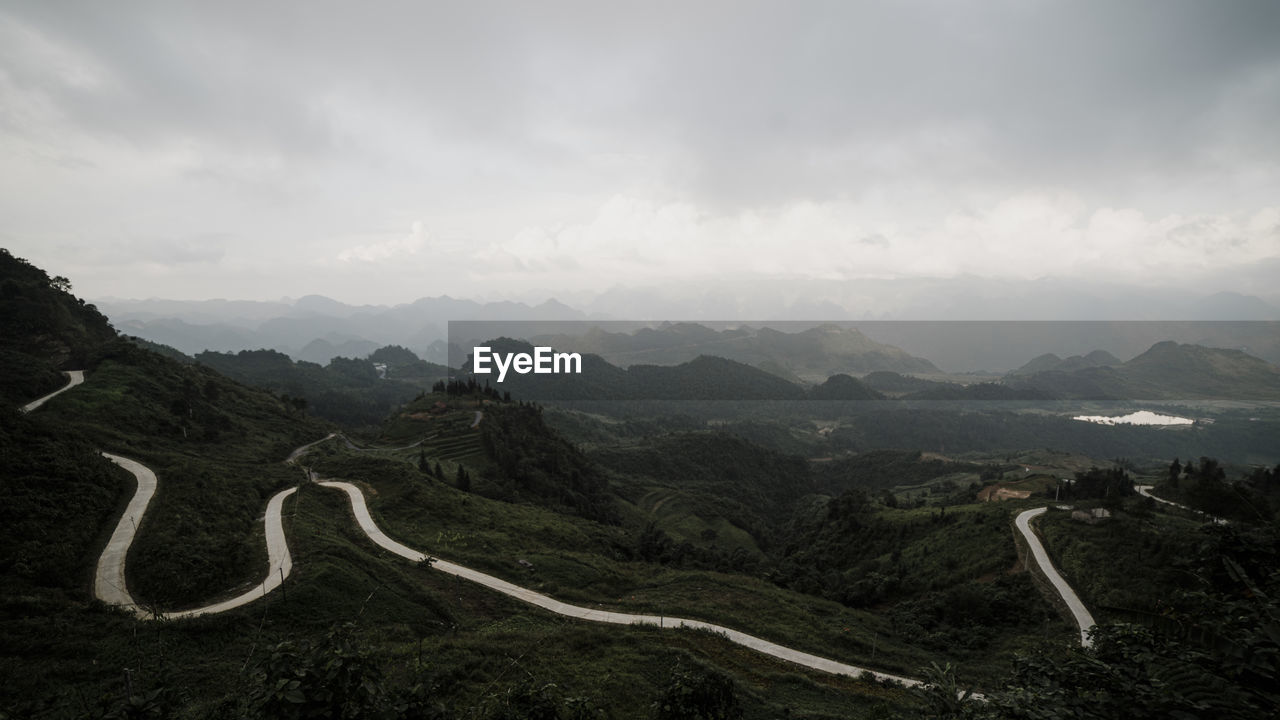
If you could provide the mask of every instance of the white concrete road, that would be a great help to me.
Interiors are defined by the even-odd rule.
[[[264,525],[269,563],[267,576],[262,583],[238,596],[202,607],[156,614],[148,611],[137,604],[128,590],[126,579],[126,559],[135,535],[157,486],[157,479],[153,471],[135,460],[103,452],[103,456],[130,472],[136,480],[135,492],[99,558],[95,573],[94,595],[104,602],[124,607],[140,618],[149,619],[154,618],[175,619],[225,611],[256,600],[278,587],[291,572],[292,562],[282,524],[282,508],[284,499],[296,492],[296,488],[289,488],[278,493],[269,500],[264,519]],[[68,383],[60,389],[22,407],[24,414],[36,410],[53,397],[84,382],[84,372],[80,370],[66,371]],[[290,455],[291,459],[311,446],[303,446]]]
[[[729,640],[762,653],[804,666],[835,674],[858,676],[869,672],[879,680],[893,680],[909,686],[921,685],[921,681],[850,665],[792,649],[728,628],[701,621],[652,615],[638,615],[586,608],[568,604],[498,578],[444,560],[434,559],[432,568],[479,584],[525,602],[564,616],[590,621],[628,625],[643,624],[666,628],[695,628],[722,634]],[[347,494],[358,525],[375,544],[411,562],[420,562],[428,556],[388,537],[374,522],[369,512],[362,492],[353,484],[335,481],[321,481],[320,485],[340,490]]]
[[[37,409],[54,397],[84,382],[84,370],[63,371],[69,378],[68,383],[61,388],[53,392],[23,406],[20,410],[24,413],[29,413]]]
[[[1192,509],[1185,506],[1151,494],[1149,491],[1155,486],[1149,485],[1134,485],[1135,489],[1141,496],[1149,498],[1161,503],[1179,508],[1191,510]]]
[[[155,473],[137,461],[106,453],[102,454],[109,459],[132,473],[137,481],[136,491],[99,559],[95,580],[94,594],[104,602],[126,608],[142,619],[176,619],[221,612],[245,605],[261,598],[279,586],[292,571],[292,561],[282,523],[282,509],[284,500],[297,491],[296,487],[280,491],[269,500],[264,518],[264,526],[269,568],[265,579],[257,586],[233,598],[192,609],[155,614],[139,606],[128,591],[125,578],[126,557],[144,513],[157,485]]]
[[[1093,617],[1066,580],[1053,565],[1038,537],[1030,526],[1030,521],[1046,512],[1047,507],[1024,511],[1016,517],[1015,525],[1026,540],[1037,564],[1067,605],[1080,631],[1081,645],[1087,648],[1092,646],[1088,631],[1096,625]]]
[[[1160,503],[1188,511],[1209,519],[1212,522],[1216,524],[1226,524],[1228,521],[1224,519],[1204,512],[1154,495],[1149,492],[1155,486],[1149,485],[1135,485],[1135,489],[1141,496],[1150,498]]]
[[[136,604],[127,588],[125,569],[127,554],[136,533],[137,527],[156,489],[157,479],[152,471],[137,461],[108,453],[101,454],[134,475],[136,482],[136,490],[99,559],[95,575],[94,594],[105,603],[122,606],[141,616],[145,614]]]

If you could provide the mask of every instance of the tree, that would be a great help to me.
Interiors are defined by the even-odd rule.
[[[892,491],[885,489],[882,494],[882,501],[886,507],[893,508],[897,508],[899,505],[895,494]]]
[[[469,493],[471,486],[470,477],[466,470],[462,465],[458,465],[456,476],[456,485],[458,489]]]

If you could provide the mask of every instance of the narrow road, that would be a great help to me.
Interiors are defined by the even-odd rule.
[[[141,607],[128,591],[126,579],[126,558],[144,514],[157,488],[157,479],[154,472],[136,460],[104,452],[103,456],[133,474],[136,481],[136,489],[99,559],[95,572],[94,595],[105,603],[121,606],[141,619],[176,619],[226,611],[247,604],[264,596],[281,585],[292,569],[292,561],[283,528],[281,511],[285,499],[297,491],[296,487],[280,491],[269,500],[264,518],[264,526],[269,564],[267,576],[259,585],[236,597],[201,607],[179,611],[156,613]],[[55,396],[84,382],[83,370],[67,371],[69,382],[62,388],[24,406],[21,411],[28,413],[38,408]],[[291,460],[316,443],[296,449],[290,456]]]
[[[176,619],[226,611],[255,601],[280,586],[284,578],[292,572],[292,561],[282,523],[282,507],[285,499],[297,491],[296,487],[280,491],[269,500],[264,518],[264,526],[269,568],[262,583],[236,597],[201,607],[178,611],[155,613],[140,606],[127,590],[125,569],[127,554],[147,506],[156,489],[157,481],[154,472],[137,461],[103,452],[108,459],[132,473],[137,481],[137,488],[99,560],[95,577],[94,593],[102,602],[123,607],[142,619]]]
[[[484,586],[514,598],[564,616],[590,621],[628,625],[649,625],[665,628],[682,628],[701,629],[721,634],[729,640],[762,653],[804,666],[834,674],[850,675],[856,677],[868,672],[878,680],[892,680],[910,687],[923,684],[919,680],[870,670],[788,648],[736,630],[701,621],[653,615],[640,615],[585,608],[566,603],[495,577],[443,560],[433,559],[432,568]],[[348,495],[357,524],[375,544],[411,562],[420,562],[428,557],[388,537],[374,522],[369,512],[362,492],[352,484],[336,481],[320,481],[320,485],[340,490]]]
[[[29,413],[37,409],[54,397],[84,382],[84,370],[63,371],[69,378],[68,383],[61,388],[23,406],[20,410],[24,413]]]
[[[128,550],[132,543],[138,526],[157,486],[157,478],[151,470],[137,461],[108,453],[101,454],[135,476],[136,490],[99,559],[95,575],[94,594],[105,603],[122,606],[141,616],[146,615],[133,599],[127,588],[125,567]]]
[[[1048,507],[1042,507],[1021,512],[1015,520],[1015,525],[1026,540],[1037,564],[1066,604],[1079,628],[1082,647],[1091,648],[1089,632],[1096,624],[1093,617],[1074,591],[1053,565],[1039,538],[1030,526],[1030,521],[1046,512]]]
[[[1135,489],[1141,496],[1149,498],[1164,504],[1196,512],[1191,508],[1165,499],[1151,494],[1149,491],[1155,486],[1151,485],[1134,485]]]
[[[1154,495],[1149,492],[1155,486],[1149,485],[1135,485],[1135,488],[1140,495],[1144,497],[1150,498],[1160,503],[1188,511],[1209,519],[1212,522],[1216,524],[1226,524],[1228,521],[1223,518],[1209,514],[1191,507],[1174,502]]]

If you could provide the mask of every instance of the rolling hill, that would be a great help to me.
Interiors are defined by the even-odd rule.
[[[837,373],[856,375],[882,370],[900,372],[934,373],[941,372],[928,360],[913,356],[898,348],[873,341],[857,329],[828,324],[792,332],[765,327],[738,326],[719,330],[698,323],[664,323],[655,328],[644,327],[631,332],[610,332],[597,327],[580,335],[563,334],[542,336],[531,339],[536,343],[579,352],[597,354],[621,368],[636,364],[673,365],[690,361],[702,355],[711,355],[770,370],[784,376],[795,376],[807,381],[821,381]]]
[[[1125,363],[1072,369],[1055,368],[1009,378],[1010,386],[1023,390],[1044,392],[1048,396],[1075,399],[1185,399],[1280,400],[1280,368],[1239,350],[1222,349],[1164,341],[1151,346],[1147,351]]]

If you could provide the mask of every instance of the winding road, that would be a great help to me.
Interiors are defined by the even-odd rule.
[[[1042,507],[1025,511],[1016,516],[1015,525],[1027,542],[1037,565],[1045,575],[1067,606],[1079,628],[1082,647],[1088,648],[1092,646],[1089,632],[1096,624],[1091,614],[1068,583],[1053,565],[1039,538],[1030,526],[1031,520],[1044,514],[1048,508]]]
[[[83,383],[85,378],[83,370],[64,371],[64,374],[68,376],[68,383],[59,389],[27,404],[21,408],[21,412],[25,413],[29,413],[37,409],[53,398]]]
[[[1171,501],[1152,494],[1149,491],[1155,487],[1152,485],[1134,485],[1135,489],[1141,496],[1150,498],[1160,503],[1171,506],[1194,513],[1209,518],[1215,523],[1225,523],[1226,521],[1220,518],[1182,504]]]
[[[347,482],[318,479],[308,470],[308,477],[321,485],[347,494],[356,523],[375,545],[411,562],[431,561],[431,568],[471,581],[524,602],[566,617],[613,624],[698,629],[716,633],[735,643],[767,655],[820,671],[857,677],[864,674],[914,687],[924,684],[920,680],[872,670],[792,649],[730,628],[692,619],[615,612],[572,605],[467,567],[434,558],[391,539],[375,524],[360,488]],[[177,619],[225,611],[253,602],[279,587],[292,570],[292,562],[281,520],[282,502],[296,491],[296,487],[280,491],[270,499],[263,519],[269,558],[268,574],[261,584],[236,597],[197,608],[163,613],[142,608],[130,595],[125,580],[125,559],[157,484],[155,473],[137,461],[103,452],[105,457],[134,474],[138,486],[98,562],[93,594],[104,602],[124,607],[142,619]],[[1095,624],[1091,615],[1052,564],[1029,522],[1046,511],[1047,507],[1022,512],[1014,522],[1032,549],[1033,558],[1067,604],[1080,627],[1082,646],[1089,647],[1088,631]],[[21,408],[28,413],[57,395],[85,381],[82,371],[70,371],[68,385]],[[338,437],[350,444],[342,434],[334,433],[293,450],[286,461],[291,463],[322,442]]]

